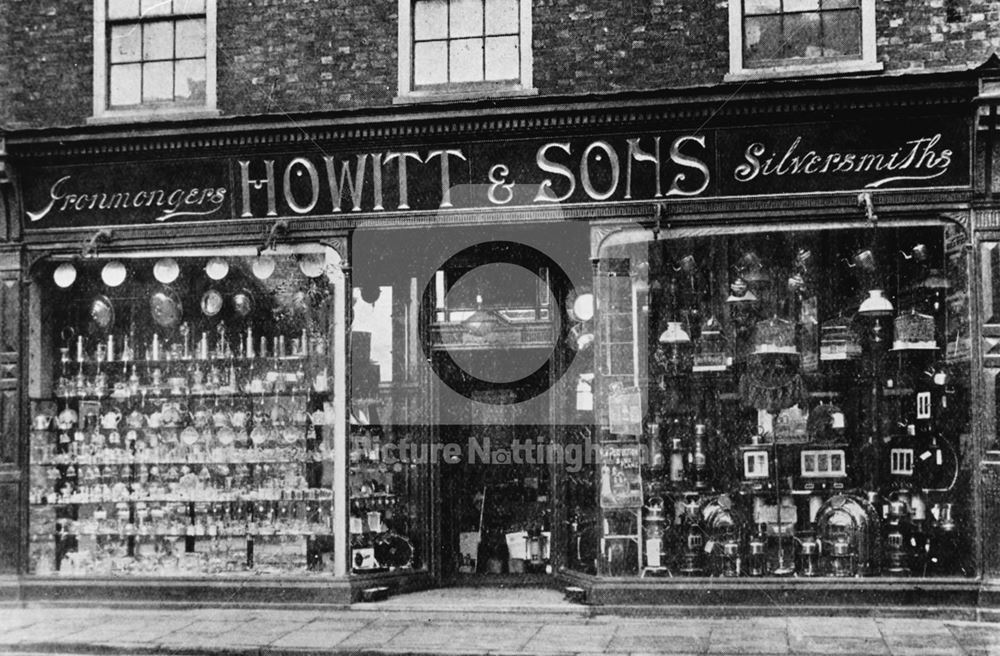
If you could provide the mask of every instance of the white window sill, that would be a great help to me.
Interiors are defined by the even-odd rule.
[[[882,72],[884,68],[883,62],[868,62],[853,61],[849,62],[835,62],[802,66],[791,65],[761,68],[742,69],[728,73],[724,77],[724,81],[747,81],[786,78],[794,78],[857,73],[869,73]]]
[[[533,96],[538,95],[538,90],[534,88],[512,87],[499,87],[495,88],[480,88],[464,90],[417,90],[402,94],[393,98],[393,104],[408,104],[434,102],[442,102],[496,98]]]
[[[87,124],[108,124],[128,122],[169,121],[174,120],[187,120],[218,117],[221,112],[217,109],[211,109],[203,107],[181,108],[173,108],[142,109],[130,110],[109,110],[99,115],[93,116],[86,119]]]

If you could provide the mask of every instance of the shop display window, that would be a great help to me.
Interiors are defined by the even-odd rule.
[[[406,280],[397,284],[366,283],[353,289],[352,302],[349,432],[349,517],[350,565],[355,574],[412,571],[426,567],[426,525],[424,510],[429,492],[426,473],[428,468],[427,433],[412,413],[420,413],[424,390],[414,378],[412,360],[422,352],[416,340],[415,320],[418,302],[415,281]]]
[[[87,576],[300,575],[331,573],[334,543],[333,464],[335,408],[333,395],[334,291],[340,262],[334,252],[317,245],[238,255],[235,250],[134,254],[68,259],[43,265],[32,289],[30,328],[30,572],[40,575]]]
[[[678,228],[659,233],[637,229],[618,232],[603,244],[595,272],[597,313],[595,426],[601,443],[595,504],[600,518],[594,562],[576,565],[603,575],[758,577],[972,576],[973,524],[970,460],[970,315],[965,232],[950,222],[920,219],[893,225],[785,225],[751,230],[723,227]]]

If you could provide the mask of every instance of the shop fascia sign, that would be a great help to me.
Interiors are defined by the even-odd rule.
[[[968,134],[964,123],[929,121],[893,125],[874,123],[765,127],[528,141],[522,140],[476,142],[444,147],[338,153],[315,152],[163,163],[135,163],[41,171],[27,179],[51,181],[45,186],[26,185],[26,222],[29,228],[114,223],[160,223],[176,221],[470,209],[641,201],[669,198],[727,197],[890,188],[966,187],[970,184]]]

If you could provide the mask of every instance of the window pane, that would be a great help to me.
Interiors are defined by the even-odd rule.
[[[115,65],[110,67],[110,106],[119,106],[136,105],[141,103],[140,91],[141,87],[141,64],[128,64],[126,65]]]
[[[203,59],[185,60],[176,63],[175,85],[174,94],[176,101],[205,101],[206,92],[206,66],[204,58]]]
[[[172,4],[171,0],[141,0],[141,14],[144,16],[169,15],[172,9]]]
[[[414,40],[421,40],[443,38],[447,38],[447,0],[422,0],[414,4]]]
[[[519,5],[519,0],[486,0],[486,34],[515,34],[519,32],[519,19],[518,15]]]
[[[197,13],[205,13],[205,0],[174,0],[174,14]]]
[[[195,57],[203,57],[205,53],[205,43],[206,39],[205,22],[203,19],[181,20],[176,23],[176,58]]]
[[[818,10],[820,7],[820,0],[784,0],[784,8],[785,12],[812,11]]]
[[[139,13],[139,0],[108,0],[107,16],[109,19],[130,18],[138,17]]]
[[[781,8],[780,0],[744,0],[744,10],[746,14],[772,13],[776,13],[780,12]]]
[[[832,56],[861,55],[861,43],[860,36],[861,28],[859,11],[837,11],[835,12],[824,12],[823,17],[823,56]]]
[[[808,13],[785,15],[785,57],[792,57],[816,58],[822,56],[822,51],[820,39],[820,15],[817,11]]]
[[[446,42],[415,43],[414,52],[414,85],[447,83],[447,46]]]
[[[112,63],[139,61],[141,57],[141,27],[137,24],[112,26],[110,38],[110,59]]]
[[[519,79],[519,37],[515,36],[495,37],[486,39],[486,80],[502,80]]]
[[[781,47],[782,41],[780,16],[760,16],[745,18],[744,51],[745,62],[751,62],[777,58],[781,56]]]
[[[483,0],[452,0],[450,7],[450,22],[449,35],[452,38],[479,35],[483,34]]]
[[[483,81],[483,44],[482,39],[461,39],[450,42],[449,62],[450,68],[450,82],[456,82]]]
[[[143,60],[147,61],[151,60],[168,59],[173,58],[173,35],[174,27],[171,21],[146,24],[143,29]]]
[[[169,61],[143,64],[142,96],[143,102],[173,100],[173,71],[174,63]]]

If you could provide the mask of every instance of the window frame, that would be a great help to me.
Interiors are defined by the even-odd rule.
[[[847,73],[876,72],[883,70],[883,64],[876,59],[876,25],[875,0],[860,0],[861,37],[861,56],[808,61],[789,59],[786,64],[779,60],[771,60],[771,65],[759,66],[745,66],[744,57],[744,0],[729,0],[729,73],[724,77],[728,81]]]
[[[418,102],[425,100],[445,100],[526,95],[534,95],[538,92],[533,86],[532,15],[532,0],[519,0],[519,76],[517,80],[490,80],[467,82],[447,82],[439,84],[415,86],[414,81],[414,41],[413,10],[416,0],[398,0],[398,74],[396,103]]]
[[[216,37],[217,13],[216,0],[205,0],[205,22],[206,42],[205,61],[206,71],[204,103],[176,103],[171,101],[154,104],[140,105],[118,108],[110,107],[110,70],[111,64],[108,39],[111,24],[120,22],[110,20],[107,15],[107,0],[94,0],[93,39],[94,44],[93,61],[93,115],[88,119],[89,123],[142,120],[183,119],[214,116],[218,115],[217,104],[217,72]],[[167,16],[157,16],[156,20],[172,20]]]

